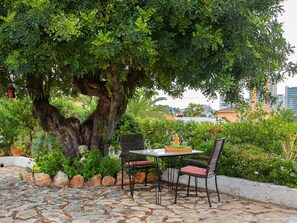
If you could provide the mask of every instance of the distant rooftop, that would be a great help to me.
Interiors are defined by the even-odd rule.
[[[216,112],[235,112],[235,109],[233,108],[223,108],[225,109],[221,109]]]

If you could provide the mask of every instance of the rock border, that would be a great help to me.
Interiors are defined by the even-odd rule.
[[[100,186],[104,186],[121,185],[122,177],[122,173],[120,170],[117,174],[117,178],[110,176],[106,176],[102,177],[99,173],[95,175],[87,181],[84,181],[83,176],[79,175],[74,176],[71,180],[64,172],[60,171],[52,179],[48,174],[42,173],[34,173],[36,174],[29,173],[23,174],[23,180],[28,183],[35,184],[39,186],[69,187],[78,188],[85,187]],[[19,166],[24,168],[28,167],[32,169],[34,167],[35,163],[33,159],[21,156],[9,156],[5,157],[0,157],[0,167],[11,166]],[[145,181],[145,172],[137,172],[135,176],[135,184],[143,184]],[[130,182],[128,174],[124,172],[124,182],[123,180],[124,185],[129,185]],[[149,173],[148,178],[148,182],[152,182],[157,179],[153,174]]]
[[[111,186],[115,185],[120,186],[122,182],[122,171],[117,172],[117,178],[110,176],[106,176],[102,177],[99,173],[95,175],[86,181],[85,181],[83,176],[79,175],[75,175],[70,180],[66,173],[62,172],[63,171],[59,171],[52,179],[48,174],[42,173],[27,173],[23,174],[23,181],[28,183],[33,184],[40,186],[68,187],[75,188],[98,186]],[[145,172],[137,172],[135,175],[135,184],[143,184],[145,181]],[[130,182],[128,174],[124,171],[124,179],[123,184],[128,186]],[[152,182],[157,179],[152,173],[148,173],[148,182]]]

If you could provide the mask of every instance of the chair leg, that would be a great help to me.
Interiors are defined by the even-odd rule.
[[[195,177],[195,186],[196,196],[198,196],[197,190],[198,186],[198,181],[197,183],[198,179],[199,178]]]
[[[146,167],[145,171],[146,169],[145,180],[145,186],[147,186],[147,181],[148,173],[148,169]]]
[[[132,170],[132,174],[131,171],[129,175],[130,183],[130,189],[131,197],[133,198],[134,193],[135,179],[135,171]]]
[[[129,175],[129,183],[131,196],[133,199],[133,193],[132,182],[132,178],[130,173]]]
[[[218,201],[220,201],[220,197],[217,183],[217,176],[215,173],[215,180],[216,190],[218,198]]]
[[[205,187],[208,199],[209,207],[211,207],[211,204],[208,190],[208,186],[207,183],[208,179],[206,176],[205,181]]]
[[[189,192],[190,182],[191,176],[189,175],[188,181],[187,194],[187,198],[189,196]]]
[[[178,173],[176,185],[175,198],[174,204],[175,203],[176,204],[177,203],[177,199],[178,187],[180,174]]]
[[[124,166],[122,162],[122,167],[121,171],[122,175],[121,185],[121,189],[123,189],[124,177]]]

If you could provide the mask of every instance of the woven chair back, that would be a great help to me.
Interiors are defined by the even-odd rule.
[[[142,161],[146,160],[146,157],[141,155],[133,154],[129,153],[129,151],[134,150],[144,150],[144,142],[143,135],[141,134],[126,134],[120,136],[120,143],[122,151],[122,155],[129,157],[129,161]]]
[[[210,174],[212,172],[216,172],[218,162],[224,143],[225,139],[223,138],[219,139],[216,139],[208,162],[209,170]]]

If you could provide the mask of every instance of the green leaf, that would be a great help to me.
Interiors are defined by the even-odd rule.
[[[4,21],[9,23],[10,22],[13,20],[16,14],[16,12],[14,12],[10,13],[7,17],[1,16],[0,15],[0,19],[4,20]]]
[[[49,2],[49,0],[22,0],[23,3],[30,6],[34,8],[37,7],[39,7],[43,4],[47,2]]]
[[[294,172],[290,173],[290,177],[291,176],[295,178],[297,178],[297,173],[292,173]]]
[[[292,162],[293,166],[293,169],[296,174],[297,174],[297,162],[292,161],[294,162]]]

